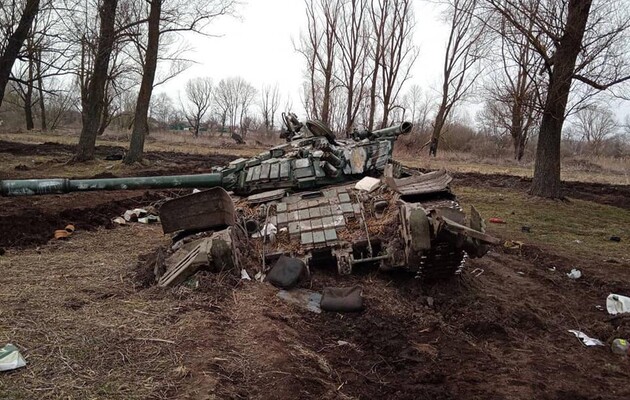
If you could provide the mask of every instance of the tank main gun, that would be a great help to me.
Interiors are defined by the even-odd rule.
[[[303,124],[298,121],[294,114],[285,114],[286,129],[291,132],[288,142],[265,151],[254,157],[248,159],[242,158],[232,161],[226,166],[213,169],[212,173],[192,175],[116,178],[82,179],[44,179],[6,180],[0,181],[0,195],[5,196],[60,194],[73,192],[103,190],[165,189],[188,188],[208,188],[221,187],[240,195],[246,195],[276,189],[312,189],[357,179],[367,175],[380,176],[388,163],[392,160],[393,144],[397,137],[410,131],[413,124],[407,122],[391,127],[364,133],[353,140],[337,140],[328,127],[320,121],[307,121]]]

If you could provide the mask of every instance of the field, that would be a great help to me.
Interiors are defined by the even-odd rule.
[[[387,399],[630,399],[628,358],[610,353],[609,347],[585,347],[567,330],[577,329],[608,344],[615,338],[630,338],[630,318],[610,318],[604,307],[609,292],[630,295],[630,194],[627,164],[586,167],[580,162],[569,163],[565,173],[566,201],[543,200],[526,195],[531,166],[511,163],[483,163],[449,154],[433,159],[400,152],[400,159],[410,166],[428,169],[447,167],[455,177],[452,188],[466,208],[473,203],[485,218],[502,218],[507,224],[489,224],[488,232],[504,240],[524,242],[520,248],[495,247],[482,259],[468,260],[462,274],[449,281],[425,287],[405,274],[387,274],[367,269],[351,276],[339,276],[329,270],[315,270],[307,287],[318,290],[333,283],[340,286],[362,285],[367,307],[361,314],[314,314],[276,298],[277,290],[268,284],[242,281],[228,273],[201,275],[198,288],[162,289],[145,284],[137,261],[170,241],[156,225],[113,226],[111,219],[130,207],[151,205],[177,193],[165,191],[127,191],[0,199],[0,269],[3,275],[0,297],[0,342],[18,345],[27,359],[28,367],[0,375],[0,399],[265,399],[270,398]],[[120,151],[117,140],[100,141],[95,162],[78,165],[68,163],[74,138],[18,134],[0,134],[0,178],[127,176],[205,172],[238,156],[250,156],[265,148],[263,143],[244,148],[217,141],[150,142],[146,163],[128,168],[103,157]],[[50,240],[55,229],[60,229],[72,222],[78,231],[66,241]],[[573,281],[565,274],[577,267],[584,277]],[[620,242],[609,241],[610,236],[620,236]]]

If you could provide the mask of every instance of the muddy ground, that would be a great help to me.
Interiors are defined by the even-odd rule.
[[[240,281],[229,274],[202,274],[197,289],[181,288],[166,290],[141,285],[136,275],[138,257],[168,243],[157,225],[112,226],[109,219],[128,208],[156,203],[174,193],[128,191],[24,198],[0,198],[0,245],[7,253],[0,257],[3,282],[0,298],[0,341],[17,343],[27,356],[28,368],[0,376],[0,399],[50,398],[149,399],[299,398],[362,399],[630,399],[630,359],[611,354],[607,347],[586,348],[566,330],[579,329],[608,343],[617,337],[630,338],[630,318],[612,318],[601,308],[608,293],[628,293],[630,282],[627,265],[607,263],[599,259],[578,259],[557,249],[526,246],[519,250],[496,249],[480,260],[469,260],[463,274],[448,282],[426,286],[404,274],[384,274],[369,269],[344,278],[322,268],[300,285],[316,290],[329,285],[362,285],[366,309],[357,315],[314,314],[278,300],[277,290],[267,284]],[[629,209],[630,188],[571,182],[571,196]],[[173,166],[155,168],[151,173],[204,170],[212,162],[219,164],[227,160],[167,153],[150,153],[148,158],[165,157]],[[521,189],[527,182],[515,177],[457,174],[455,184]],[[1,143],[0,151],[18,155],[40,154],[67,156],[68,147],[54,144],[20,145]],[[78,230],[70,240],[48,242],[53,230],[61,227],[73,222]],[[573,282],[564,274],[577,266],[585,277]],[[100,147],[97,156],[109,155],[113,149]]]

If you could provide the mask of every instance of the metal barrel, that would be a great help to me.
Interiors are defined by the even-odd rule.
[[[222,173],[208,173],[210,174],[140,177],[118,178],[88,179],[38,179],[16,180],[0,180],[0,195],[5,196],[12,196],[58,194],[81,191],[112,190],[157,189],[196,188],[209,188],[223,186]]]
[[[410,132],[413,126],[412,122],[403,122],[402,124],[386,128],[376,130],[372,131],[372,135],[379,137],[385,137],[398,136],[402,134],[406,134]]]

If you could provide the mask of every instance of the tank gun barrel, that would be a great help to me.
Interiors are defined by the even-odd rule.
[[[413,126],[412,122],[404,122],[401,124],[386,128],[376,130],[372,131],[372,135],[380,138],[387,137],[392,137],[392,136],[396,137],[402,134],[406,134],[410,132]]]
[[[165,176],[141,177],[117,178],[87,179],[37,179],[15,180],[0,180],[0,195],[5,196],[37,195],[50,194],[61,194],[80,191],[113,190],[156,189],[189,188],[210,188],[224,185],[222,173],[207,173],[209,174]]]
[[[355,140],[362,140],[367,138],[371,140],[385,138],[396,138],[402,134],[406,134],[410,132],[413,126],[412,122],[404,122],[401,124],[390,127],[371,131],[354,132],[353,136]]]

